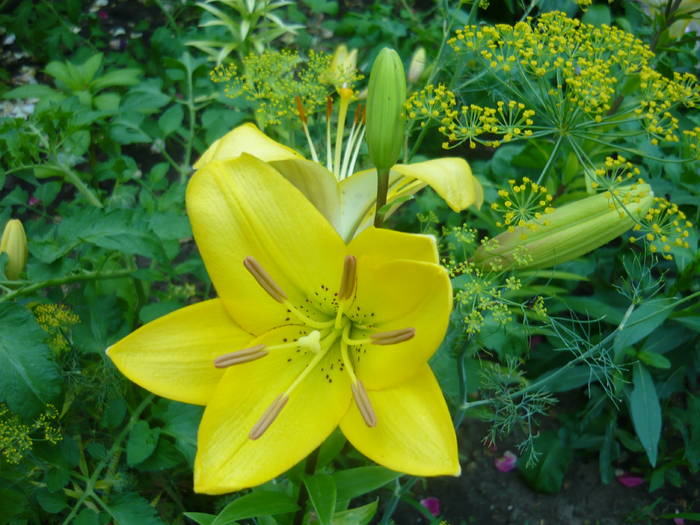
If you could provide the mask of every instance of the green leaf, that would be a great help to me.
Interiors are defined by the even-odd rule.
[[[332,525],[368,525],[376,513],[377,509],[378,500],[376,500],[360,507],[339,512],[335,514],[332,521]]]
[[[633,372],[633,389],[630,395],[630,411],[634,428],[652,466],[656,465],[658,446],[662,426],[661,409],[653,380],[647,369],[640,363],[636,363]]]
[[[160,408],[165,403],[165,409],[157,416],[165,422],[161,432],[174,438],[176,447],[188,461],[191,466],[193,464],[196,450],[197,431],[203,412],[203,407],[166,400],[162,400],[162,404],[158,403]]]
[[[676,518],[687,519],[695,521],[700,521],[700,513],[686,512],[682,512],[678,513],[672,513],[666,514],[659,516],[659,518],[670,519]]]
[[[132,428],[129,434],[126,451],[127,451],[127,465],[132,466],[136,465],[147,459],[153,453],[157,446],[160,432],[158,428],[151,429],[146,421],[138,420]]]
[[[184,516],[194,521],[199,525],[211,525],[214,521],[216,519],[216,515],[209,514],[196,512],[185,512]]]
[[[116,524],[123,525],[165,525],[158,515],[156,509],[145,500],[138,495],[133,494],[123,494],[116,497],[113,503],[108,504],[112,515]]]
[[[332,519],[335,509],[337,493],[334,479],[330,474],[318,473],[313,476],[304,478],[304,483],[308,491],[310,500],[314,507],[318,520],[321,525],[331,525]]]
[[[48,86],[41,84],[28,84],[5,92],[2,96],[3,99],[23,99],[36,98],[42,101],[45,100],[60,100],[65,98],[63,94],[56,90]]]
[[[262,490],[258,490],[240,497],[230,503],[221,511],[212,525],[228,525],[238,520],[267,515],[282,514],[297,511],[298,507],[295,500],[289,496],[283,493]]]
[[[27,497],[20,492],[7,488],[0,488],[0,523],[4,524],[10,522],[11,519],[21,513],[22,513],[28,502]],[[5,481],[4,485],[8,485]]]
[[[623,330],[619,332],[615,339],[614,346],[616,353],[625,348],[632,345],[646,336],[659,327],[670,315],[677,300],[673,298],[659,298],[649,300],[645,302],[630,315]]]
[[[102,53],[97,53],[89,58],[79,66],[75,66],[75,70],[86,87],[90,84],[100,68],[102,64],[103,57]]]
[[[37,500],[42,509],[49,513],[54,514],[59,512],[68,506],[65,495],[61,492],[51,492],[44,488],[38,490],[36,493]]]
[[[572,459],[572,450],[564,444],[558,435],[550,431],[544,431],[535,441],[534,445],[536,450],[541,453],[535,464],[531,467],[523,466],[519,470],[527,483],[536,490],[546,493],[555,493],[561,490],[565,474]]]
[[[362,495],[374,491],[397,478],[402,474],[379,466],[369,466],[367,467],[360,467],[334,472],[333,476],[337,488],[338,500],[351,500]]]
[[[637,353],[637,358],[641,361],[647,365],[655,368],[664,369],[671,369],[671,363],[669,359],[662,355],[654,352],[650,352],[643,350]]]
[[[131,86],[139,83],[142,72],[139,68],[126,68],[124,69],[110,71],[91,82],[91,86],[93,93],[109,87],[124,86]]]
[[[100,525],[99,514],[95,511],[88,508],[84,508],[76,517],[74,521],[73,520],[73,525]]]
[[[180,104],[176,104],[167,109],[160,117],[158,120],[158,125],[164,136],[168,136],[177,130],[181,126],[184,116],[184,110]]]
[[[51,401],[60,392],[61,380],[59,369],[54,361],[52,353],[45,343],[47,335],[38,325],[30,311],[16,303],[0,304],[0,401],[5,402],[12,411],[26,417],[33,417],[41,411],[47,402]]]

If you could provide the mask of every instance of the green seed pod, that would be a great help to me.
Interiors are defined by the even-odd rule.
[[[15,280],[19,278],[23,271],[27,261],[28,255],[27,238],[21,221],[16,219],[10,219],[7,223],[4,229],[0,243],[0,253],[7,253],[8,259],[5,268],[5,274],[11,280]]]
[[[370,158],[378,171],[387,170],[397,162],[403,145],[404,137],[404,105],[406,97],[406,78],[402,62],[398,54],[393,49],[383,48],[376,58],[371,71],[369,81],[366,115],[367,122],[366,135]]]
[[[616,189],[614,199],[608,191],[563,206],[546,215],[543,224],[526,224],[503,233],[482,245],[474,254],[474,262],[483,269],[497,271],[508,268],[529,269],[547,268],[579,257],[603,245],[631,229],[653,204],[654,194],[648,184],[636,184]]]

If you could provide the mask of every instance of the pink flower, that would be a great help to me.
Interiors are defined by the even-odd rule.
[[[628,472],[616,470],[615,474],[619,483],[626,487],[630,488],[638,486],[644,483],[645,481],[642,477],[636,476]]]
[[[677,518],[673,518],[673,521],[675,525],[684,525],[685,523],[684,519],[676,517]],[[678,512],[680,511],[676,510],[676,514],[680,513]]]
[[[103,20],[107,20],[109,17],[108,13],[105,11],[106,10],[100,9],[97,14],[100,19]]]
[[[420,504],[426,508],[434,517],[438,517],[441,512],[441,508],[440,499],[433,497],[428,497],[420,500]]]
[[[510,451],[506,451],[502,456],[498,458],[494,461],[494,465],[499,471],[503,472],[507,472],[511,471],[516,467],[517,461],[517,456]]]
[[[39,203],[40,201],[39,199],[34,196],[31,196],[28,200],[28,204],[29,206],[33,206]]]

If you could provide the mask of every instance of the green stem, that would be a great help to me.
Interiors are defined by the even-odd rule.
[[[392,496],[387,505],[379,525],[388,525],[392,523],[391,518],[396,508],[404,493],[409,491],[416,482],[417,482],[418,478],[411,478],[406,484],[402,486],[399,479],[396,480],[396,487]]]
[[[563,139],[563,135],[559,135],[557,140],[552,151],[549,156],[547,161],[540,174],[537,180],[537,184],[541,184],[542,180],[546,174],[554,160],[556,156]]]
[[[80,178],[78,174],[71,169],[65,166],[56,166],[62,173],[66,181],[75,186],[78,191],[84,195],[90,204],[98,208],[102,208],[104,206],[96,195]]]
[[[81,274],[67,276],[41,281],[18,289],[6,295],[0,297],[0,303],[13,299],[20,296],[26,295],[40,289],[48,287],[57,286],[74,282],[86,281],[102,279],[109,279],[125,277],[132,274],[134,270],[120,270],[111,272],[89,272]],[[27,281],[17,281],[23,283]],[[12,281],[3,281],[7,283]]]
[[[387,199],[389,175],[390,169],[386,168],[381,170],[377,169],[377,195],[376,202],[374,226],[378,228],[382,226],[384,219],[384,213],[381,209],[386,205]]]
[[[102,472],[108,465],[111,460],[112,456],[118,452],[123,442],[142,413],[154,398],[154,394],[148,394],[144,400],[139,404],[132,414],[128,423],[116,438],[110,450],[97,466],[90,477],[80,497],[71,510],[69,514],[63,522],[63,525],[68,525],[75,517],[83,504],[87,498],[96,496],[94,492],[95,485]]]

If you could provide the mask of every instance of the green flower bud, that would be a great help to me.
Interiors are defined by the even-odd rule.
[[[403,65],[399,56],[393,49],[385,48],[380,51],[373,65],[370,73],[366,114],[366,137],[370,158],[378,171],[387,170],[397,162],[403,145],[404,137],[404,119],[403,110],[406,97],[406,79]]]
[[[546,215],[542,224],[526,224],[501,234],[483,244],[474,254],[474,261],[479,267],[489,270],[500,270],[508,268],[529,269],[546,268],[572,260],[605,244],[632,228],[653,204],[654,194],[648,184],[635,184],[616,189],[614,199],[608,191],[563,206]]]
[[[11,280],[15,280],[19,278],[23,271],[27,261],[28,256],[27,239],[21,220],[11,219],[7,223],[4,229],[0,243],[0,253],[5,253],[9,256],[5,268],[5,274]]]
[[[408,67],[407,79],[409,84],[413,84],[417,82],[425,70],[427,62],[426,52],[425,48],[421,46],[422,47],[417,48],[412,57]]]

